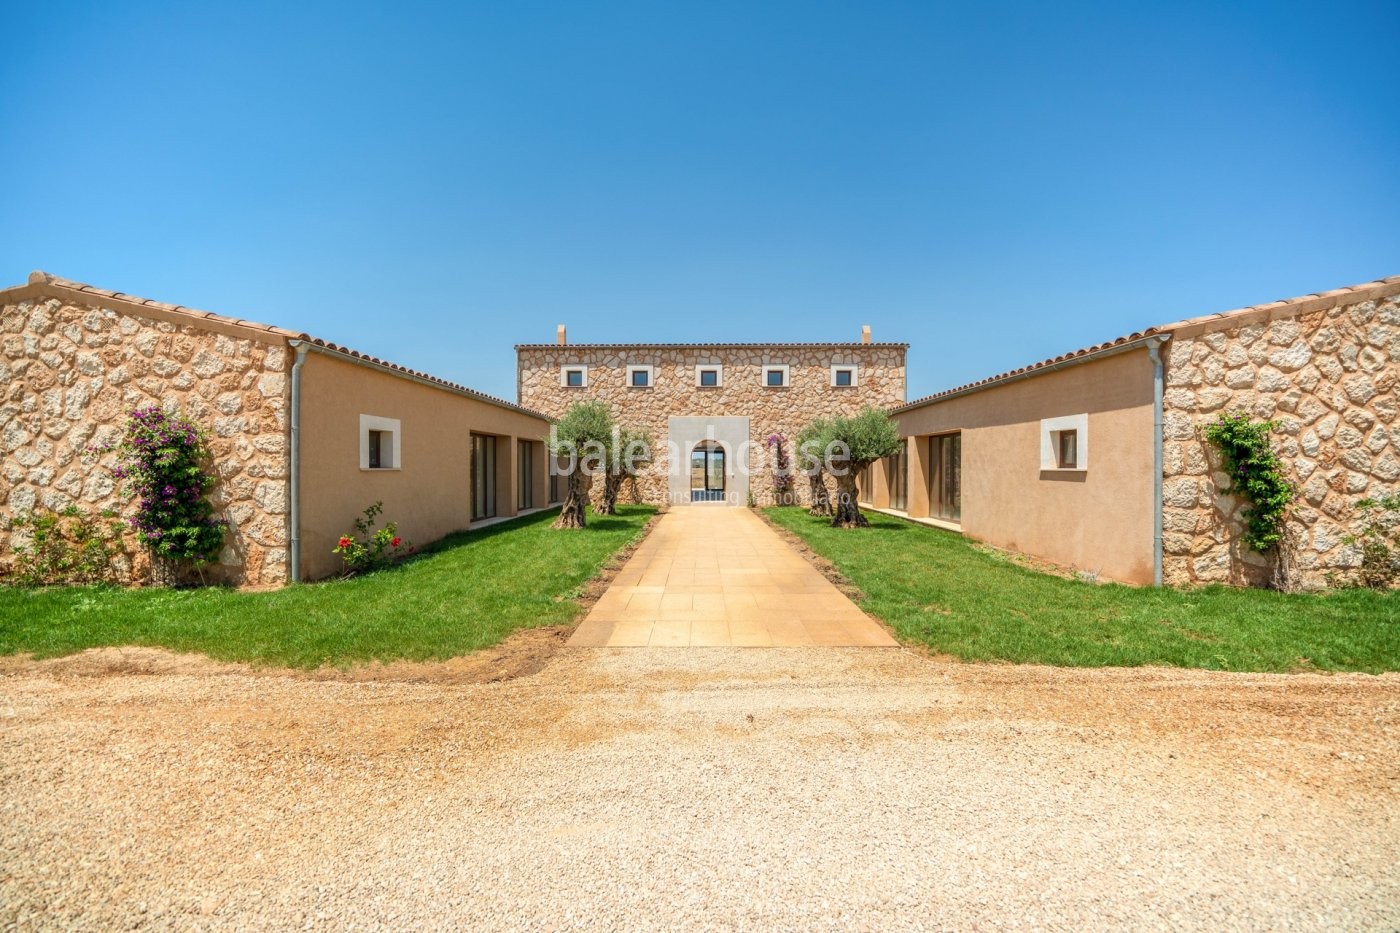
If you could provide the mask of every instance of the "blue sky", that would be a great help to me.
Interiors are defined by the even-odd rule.
[[[510,398],[514,391],[513,343],[550,341],[562,321],[575,341],[847,340],[869,322],[877,339],[909,341],[911,398],[1165,321],[1400,274],[1400,85],[1392,52],[1400,38],[1400,3],[990,4],[759,2],[493,4],[71,3],[60,0],[0,8],[8,48],[0,61],[0,206],[0,283],[20,283],[32,267],[122,291],[293,327]]]

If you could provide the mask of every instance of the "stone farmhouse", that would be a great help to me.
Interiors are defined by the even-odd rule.
[[[1124,583],[1323,585],[1357,566],[1360,552],[1343,540],[1357,498],[1400,492],[1400,422],[1396,422],[1400,347],[1400,277],[1156,327],[914,401],[906,401],[906,343],[873,343],[868,326],[857,343],[570,344],[561,324],[554,343],[517,345],[517,399],[506,401],[294,331],[155,302],[34,272],[27,283],[0,292],[0,560],[10,547],[5,519],[36,508],[121,507],[109,460],[84,452],[117,438],[131,409],[151,404],[175,405],[208,428],[219,482],[212,497],[231,532],[215,576],[232,583],[265,584],[324,577],[339,569],[333,545],[366,505],[379,500],[405,536],[419,543],[558,504],[563,485],[545,444],[551,421],[578,400],[604,400],[621,423],[649,431],[656,457],[623,495],[654,503],[707,508],[774,502],[771,436],[790,442],[807,420],[878,406],[890,410],[907,441],[903,452],[871,467],[859,482],[864,505]],[[1199,431],[1222,412],[1242,409],[1278,421],[1277,446],[1300,492],[1281,557],[1265,560],[1240,544],[1240,505]],[[791,491],[805,503],[808,489],[799,476]]]
[[[781,437],[791,455],[791,439],[816,415],[854,414],[867,406],[889,408],[905,401],[905,344],[871,342],[869,326],[863,329],[861,342],[841,344],[568,344],[563,324],[553,345],[517,345],[518,402],[556,418],[579,400],[604,400],[622,422],[649,432],[656,460],[636,478],[634,493],[639,500],[680,505],[715,501],[736,505],[774,502],[773,471],[762,467],[775,455],[767,438]]]

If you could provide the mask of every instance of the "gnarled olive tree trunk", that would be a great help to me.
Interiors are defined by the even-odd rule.
[[[810,494],[809,514],[820,517],[831,515],[831,502],[823,471],[818,469],[808,474]]]
[[[853,462],[848,464],[845,472],[836,476],[837,490],[835,505],[835,512],[831,526],[841,528],[867,527],[869,522],[861,512],[857,503],[858,491],[855,474],[865,465]]]
[[[568,491],[559,516],[551,527],[558,529],[577,528],[586,528],[586,511],[592,479],[591,475],[587,474],[580,465],[568,473]]]
[[[619,469],[615,472],[610,470],[605,476],[602,501],[598,509],[598,514],[607,515],[616,515],[616,504],[623,483],[627,475]]]

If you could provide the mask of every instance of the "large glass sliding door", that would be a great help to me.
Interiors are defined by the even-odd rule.
[[[478,520],[495,517],[497,513],[496,498],[496,437],[488,435],[475,435],[471,437],[471,477],[473,499],[472,510],[472,520]]]
[[[696,446],[690,455],[690,486],[692,502],[711,501],[722,501],[725,497],[725,451],[718,443],[707,441]]]
[[[930,510],[932,517],[951,522],[961,523],[961,434],[951,434],[931,437]]]
[[[530,441],[518,441],[517,468],[517,482],[518,486],[517,507],[521,510],[534,508],[533,480],[534,470],[534,443]]]
[[[889,508],[900,511],[907,511],[907,452],[902,449],[899,453],[886,459],[885,463],[890,500]]]

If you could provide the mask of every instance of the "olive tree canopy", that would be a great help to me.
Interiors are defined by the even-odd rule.
[[[826,466],[837,480],[837,495],[832,526],[837,527],[863,527],[869,524],[857,505],[856,475],[874,461],[897,454],[904,444],[896,424],[885,410],[869,407],[852,417],[839,417],[832,420],[829,427],[829,457]]]
[[[586,507],[594,473],[605,472],[615,424],[608,406],[600,401],[578,403],[570,407],[552,428],[548,443],[549,450],[557,457],[567,459],[568,492],[560,513],[553,528],[582,528],[586,526]]]

